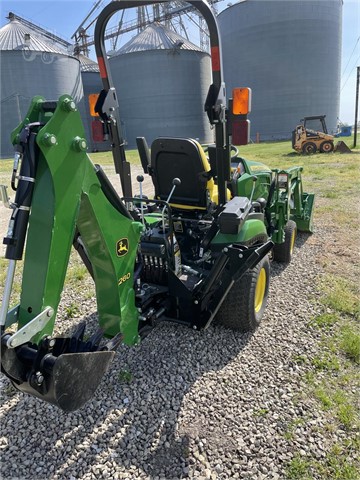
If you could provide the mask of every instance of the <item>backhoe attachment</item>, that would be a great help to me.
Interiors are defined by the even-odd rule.
[[[123,204],[113,199],[110,188],[86,154],[86,142],[80,115],[72,98],[64,94],[58,101],[47,101],[40,97],[35,97],[23,122],[13,131],[12,138],[15,148],[15,158],[11,184],[16,193],[14,203],[9,202],[5,188],[1,189],[1,197],[12,212],[4,242],[6,249],[5,256],[9,263],[0,313],[1,341],[1,370],[21,392],[30,394],[67,411],[77,410],[93,396],[120,343],[135,344],[138,339],[138,314],[134,300],[134,267],[142,225],[131,217]],[[88,339],[84,339],[85,324],[80,324],[71,336],[54,336],[55,321],[63,287],[72,245],[76,247],[95,281],[100,329]],[[9,309],[16,264],[24,257],[20,304]],[[126,251],[119,252],[117,246],[122,241],[126,246]]]

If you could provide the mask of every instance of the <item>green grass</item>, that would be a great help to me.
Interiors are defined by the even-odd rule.
[[[313,478],[311,475],[311,465],[310,461],[304,458],[297,454],[290,462],[286,470],[286,478],[289,480],[309,480]]]
[[[69,270],[67,274],[67,281],[70,283],[75,283],[83,281],[89,274],[85,266],[81,264],[79,264],[72,265],[72,268],[69,268]]]
[[[113,166],[113,161],[112,152],[99,152],[97,153],[90,153],[89,156],[94,164],[99,164],[103,166],[105,166],[109,165]],[[126,153],[126,160],[131,164],[136,165],[140,165],[140,159],[137,150],[127,150]]]
[[[314,367],[318,370],[337,371],[340,369],[340,364],[338,359],[335,355],[328,353],[324,353],[322,354],[314,357],[311,362]]]
[[[253,413],[254,416],[259,417],[265,416],[269,413],[269,409],[265,408],[262,408],[255,410]]]
[[[320,461],[297,454],[294,457],[289,463],[286,469],[286,480],[313,480],[317,479],[346,480],[359,480],[359,471],[354,461],[354,446],[345,441],[344,444],[335,443],[325,456],[325,458]],[[359,446],[356,444],[355,449],[358,450]]]
[[[342,337],[340,341],[340,346],[345,355],[356,364],[360,364],[360,335],[359,328],[355,331],[356,326],[346,325],[348,326],[343,327],[342,332]]]
[[[321,405],[324,410],[329,410],[333,405],[332,399],[328,393],[323,387],[318,387],[320,388],[315,389],[314,393],[316,398],[317,398]]]
[[[325,385],[323,385],[315,390],[315,396],[320,403],[322,408],[326,411],[333,409],[340,424],[348,430],[355,428],[359,423],[356,413],[356,408],[352,404],[347,393],[342,390],[334,390]]]
[[[321,329],[325,329],[328,330],[339,322],[339,318],[337,314],[335,313],[325,313],[317,316],[311,321],[312,325],[315,325]]]
[[[124,383],[129,384],[133,380],[133,376],[131,372],[128,370],[126,369],[119,372],[118,378],[121,383]]]
[[[353,284],[353,282],[341,276],[347,273],[345,269],[343,272],[338,272],[342,275],[328,275],[324,277],[321,283],[321,287],[324,293],[322,300],[323,304],[338,313],[348,315],[357,319],[359,318],[360,308],[358,286]]]
[[[71,303],[70,305],[65,307],[65,312],[66,318],[72,318],[76,316],[79,312],[79,308],[76,303]]]

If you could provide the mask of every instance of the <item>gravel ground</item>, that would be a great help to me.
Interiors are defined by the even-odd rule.
[[[137,347],[121,347],[93,400],[77,412],[67,414],[34,398],[13,391],[7,379],[2,377],[0,453],[2,478],[41,479],[162,479],[166,480],[192,478],[207,479],[286,479],[285,467],[296,454],[315,459],[324,458],[329,445],[345,435],[344,430],[328,431],[322,429],[326,422],[326,412],[320,411],[306,393],[305,373],[309,367],[294,360],[302,355],[312,358],[319,350],[317,331],[309,328],[309,320],[317,312],[315,282],[322,269],[317,261],[326,232],[319,225],[314,236],[298,235],[293,262],[286,267],[273,263],[269,303],[260,328],[254,335],[242,335],[216,325],[203,332],[196,332],[181,326],[161,324]],[[62,330],[70,330],[75,320],[65,320],[64,306],[75,302],[81,305],[81,314],[89,320],[89,325],[95,328],[96,315],[94,298],[90,300],[86,284],[82,295],[69,289],[64,292],[60,315],[63,319]],[[292,441],[286,434],[290,428],[295,429],[296,435]]]

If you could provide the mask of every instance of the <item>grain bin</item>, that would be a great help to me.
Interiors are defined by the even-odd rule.
[[[126,44],[110,58],[110,65],[113,81],[117,91],[120,109],[120,116],[124,124],[124,136],[129,147],[134,147],[136,136],[145,136],[149,144],[158,136],[169,136],[198,138],[203,143],[212,142],[213,136],[203,107],[211,80],[211,63],[209,55],[184,38],[155,22],[149,26]]]
[[[259,133],[261,139],[273,139],[290,138],[292,130],[304,116],[325,115],[329,132],[335,132],[339,108],[341,48],[342,0],[289,0],[279,1],[245,0],[231,6],[219,14],[218,18],[224,54],[224,74],[228,95],[235,86],[247,86],[252,88],[253,106],[251,116],[251,135],[253,139]]]
[[[80,64],[78,60],[68,55],[66,51],[40,36],[34,31],[17,20],[13,19],[6,25],[0,29],[0,107],[1,131],[0,158],[13,156],[13,148],[10,141],[10,133],[24,117],[29,107],[31,98],[36,95],[41,95],[49,100],[53,100],[66,93],[71,95],[78,104],[82,101],[83,91],[80,73]]]
[[[106,151],[111,150],[111,143],[106,132],[104,130],[104,126],[98,117],[91,116],[90,111],[89,96],[99,94],[103,87],[99,71],[99,68],[97,63],[89,58],[81,54],[75,54],[76,58],[80,61],[81,69],[81,73],[84,95],[84,103],[86,122],[87,135],[89,151],[95,152],[98,151]]]

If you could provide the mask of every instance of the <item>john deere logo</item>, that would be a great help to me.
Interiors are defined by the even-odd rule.
[[[118,257],[121,257],[127,254],[129,249],[129,242],[127,238],[121,238],[117,243],[116,248],[116,252]]]

